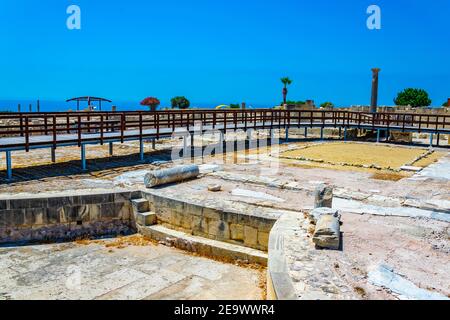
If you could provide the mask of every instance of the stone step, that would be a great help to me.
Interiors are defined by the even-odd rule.
[[[150,207],[149,202],[147,199],[139,198],[140,199],[135,199],[131,200],[132,206],[135,213],[146,212],[148,212]]]
[[[259,264],[267,267],[268,254],[263,251],[210,239],[200,237],[187,234],[183,232],[167,228],[161,225],[154,225],[139,228],[140,233],[155,240],[160,241],[180,249],[196,253],[208,257],[217,258],[221,260],[232,262],[238,261],[242,262]]]
[[[157,222],[157,216],[155,212],[138,212],[136,215],[136,222],[141,226],[151,226],[156,224]]]

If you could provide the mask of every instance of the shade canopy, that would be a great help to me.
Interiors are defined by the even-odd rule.
[[[84,97],[77,97],[66,100],[66,102],[76,101],[77,103],[77,110],[79,110],[79,103],[82,102],[87,101],[89,107],[91,104],[91,102],[99,102],[99,108],[101,111],[101,103],[103,102],[107,102],[112,103],[112,101],[108,99],[104,98],[87,96],[82,96]]]

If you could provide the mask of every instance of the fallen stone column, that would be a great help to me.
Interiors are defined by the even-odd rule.
[[[337,217],[330,215],[322,215],[319,219],[317,223],[313,237],[313,241],[317,247],[328,249],[332,249],[337,250],[340,246],[340,225],[339,220]]]
[[[316,189],[315,191],[315,195],[314,208],[319,208],[326,207],[330,208],[332,207],[333,195],[333,188],[324,184],[320,184]]]
[[[319,207],[321,208],[316,208],[310,211],[310,212],[308,215],[309,218],[313,224],[317,224],[318,220],[320,220],[320,217],[326,215],[330,215],[340,219],[339,211],[338,210],[326,207]]]
[[[144,183],[147,188],[151,188],[157,186],[176,182],[180,182],[186,180],[196,178],[200,174],[198,165],[183,165],[171,168],[151,171],[146,174],[144,178]]]

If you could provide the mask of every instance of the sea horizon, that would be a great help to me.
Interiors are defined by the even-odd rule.
[[[18,106],[20,103],[20,112],[30,112],[30,104],[31,106],[31,112],[37,112],[37,100],[23,99],[3,99],[5,100],[0,99],[0,112],[18,112]],[[77,111],[77,107],[76,102],[67,102],[64,100],[39,100],[40,112],[58,112]],[[113,101],[112,103],[102,102],[102,111],[112,111],[112,107],[115,106],[117,111],[148,111],[149,107],[145,106],[141,106],[139,102],[133,101]],[[229,103],[210,102],[212,103],[191,103],[190,109],[214,109],[218,106],[223,105],[229,105]],[[246,108],[251,109],[270,109],[277,105],[276,103],[268,103],[264,104],[258,103],[253,104],[249,103],[246,103]],[[156,109],[159,110],[172,109],[170,103],[171,102],[164,102]],[[353,107],[368,106],[368,104],[362,104],[358,105],[340,106],[335,106],[335,108],[344,108]],[[87,102],[80,102],[80,110],[84,110],[87,109]],[[101,111],[98,107],[98,102],[94,102],[95,111]],[[427,108],[440,108],[443,106],[430,106]],[[379,106],[382,107],[394,107],[392,106]],[[317,104],[316,108],[320,108]]]
[[[18,112],[18,106],[20,103],[20,112],[30,112],[30,104],[32,112],[37,112],[37,100],[23,99],[0,99],[0,112]],[[39,100],[40,112],[58,112],[75,111],[77,110],[77,106],[76,102],[67,102],[64,100]],[[112,103],[102,102],[102,111],[112,111],[112,107],[116,105],[116,111],[145,111],[150,109],[146,106],[141,106],[139,101],[113,101]],[[220,105],[229,105],[229,103],[210,102],[212,103],[191,103],[190,109],[198,108],[201,109],[214,109]],[[252,104],[246,103],[247,108],[261,109],[271,108],[277,104],[272,103],[262,104]],[[171,108],[170,102],[163,102],[158,108],[159,111],[167,108]],[[87,107],[87,102],[80,102],[80,110],[85,110]],[[97,107],[95,110],[99,110],[97,101],[91,104]]]

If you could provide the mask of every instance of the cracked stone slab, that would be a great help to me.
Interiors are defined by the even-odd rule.
[[[401,300],[450,300],[449,298],[439,293],[423,289],[418,287],[413,283],[402,276],[394,272],[393,268],[387,265],[381,264],[374,268],[374,270],[370,271],[368,275],[368,280],[371,284],[388,289],[398,296]]]

